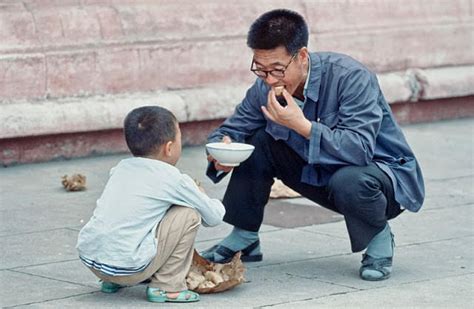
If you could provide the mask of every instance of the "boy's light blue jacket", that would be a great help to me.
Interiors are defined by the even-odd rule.
[[[175,167],[159,160],[137,157],[131,157],[121,161],[111,170],[109,179],[90,219],[80,231],[76,247],[83,262],[87,265],[110,275],[128,275],[143,270],[157,254],[158,243],[156,232],[159,224],[168,210],[173,205],[179,205],[196,209],[202,218],[202,223],[207,226],[214,226],[221,223],[226,210],[220,200],[210,198],[200,190],[192,178],[182,173]]]

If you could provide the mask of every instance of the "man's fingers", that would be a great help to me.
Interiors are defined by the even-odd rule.
[[[216,160],[214,164],[216,169],[217,170],[222,171],[228,173],[226,172],[230,172],[233,168],[234,167],[224,166],[220,164],[219,164]]]
[[[276,117],[278,113],[279,114],[285,111],[286,109],[286,107],[281,106],[276,97],[274,90],[272,89],[273,90],[269,91],[268,102],[267,106],[269,109],[269,111]],[[287,90],[285,89],[282,91],[284,92]],[[287,99],[289,98],[285,97],[287,101],[289,100]]]
[[[223,143],[230,144],[232,141],[230,137],[228,136],[224,136],[222,140]]]
[[[234,167],[224,166],[222,165],[215,159],[210,155],[208,155],[207,158],[208,162],[213,162],[216,170],[226,172],[230,172],[233,168]]]
[[[262,106],[261,107],[262,111],[267,118],[274,122],[275,122],[275,118],[273,116],[267,108],[268,107]]]
[[[282,94],[286,100],[288,105],[293,104],[297,105],[296,104],[296,103],[293,98],[291,94],[285,89],[284,89],[282,93]]]

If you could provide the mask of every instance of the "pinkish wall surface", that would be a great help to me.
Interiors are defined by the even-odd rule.
[[[264,11],[279,7],[295,9],[304,15],[311,27],[311,50],[331,50],[350,54],[378,72],[401,71],[412,67],[425,68],[468,65],[473,64],[473,39],[472,0],[403,0],[383,1],[343,0],[327,1],[292,0],[267,2],[246,0],[236,1],[204,0],[199,2],[182,0],[174,1],[146,0],[136,1],[65,1],[25,0],[21,1],[2,1],[0,7],[0,93],[2,100],[54,98],[59,97],[202,87],[216,84],[249,83],[253,78],[248,72],[250,53],[245,43],[245,36],[251,22]]]
[[[182,123],[214,123],[230,114],[254,78],[248,70],[252,52],[246,47],[246,33],[252,21],[266,10],[283,7],[299,11],[306,19],[310,27],[310,49],[314,51],[329,50],[350,54],[377,72],[384,93],[391,103],[411,102],[410,108],[442,110],[418,103],[422,101],[450,102],[451,98],[462,98],[471,105],[474,92],[474,41],[473,2],[469,0],[396,0],[389,1],[367,0],[319,0],[233,1],[211,0],[194,1],[178,0],[0,0],[0,140],[3,152],[12,153],[10,147],[21,140],[55,139],[57,145],[64,134],[86,135],[90,132],[119,130],[123,116],[138,104],[163,104],[175,112]],[[63,155],[60,147],[51,147],[49,158]],[[451,114],[469,116],[473,109]],[[101,135],[90,133],[92,140]],[[119,147],[109,146],[112,152]]]

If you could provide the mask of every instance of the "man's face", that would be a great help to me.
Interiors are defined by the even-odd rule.
[[[271,74],[267,74],[267,76],[262,78],[266,84],[272,87],[280,86],[284,86],[289,93],[294,94],[298,87],[304,85],[307,74],[308,56],[307,49],[303,48],[298,51],[296,55],[290,55],[285,48],[281,46],[274,49],[268,50],[257,49],[253,50],[254,56],[253,58],[254,62],[254,68],[267,71],[276,70],[285,70],[283,79],[275,77]]]

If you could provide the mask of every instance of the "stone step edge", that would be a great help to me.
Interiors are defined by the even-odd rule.
[[[221,85],[204,88],[179,90],[168,90],[146,93],[138,93],[85,97],[72,97],[60,99],[37,101],[25,101],[5,102],[0,105],[0,139],[58,134],[120,129],[125,115],[134,108],[145,105],[159,105],[169,109],[175,114],[179,122],[187,122],[211,120],[225,118],[231,114],[238,103],[242,100],[249,85]],[[394,72],[377,75],[383,92],[388,102],[392,104],[399,102],[413,102],[436,99],[469,96],[474,94],[474,65],[424,69],[412,68],[402,72]]]

